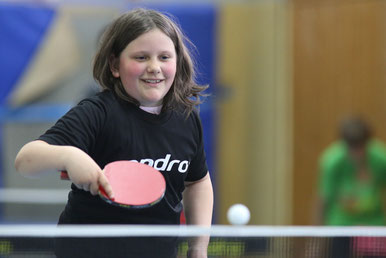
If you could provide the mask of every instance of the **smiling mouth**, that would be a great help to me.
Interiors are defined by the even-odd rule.
[[[146,82],[147,83],[154,84],[162,82],[164,80],[158,79],[143,79],[142,81]]]

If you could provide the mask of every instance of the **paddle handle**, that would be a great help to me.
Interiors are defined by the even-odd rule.
[[[67,172],[65,171],[60,171],[60,179],[63,180],[70,180],[70,179]]]

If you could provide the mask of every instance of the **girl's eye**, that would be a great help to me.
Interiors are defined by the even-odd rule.
[[[146,59],[146,57],[144,56],[136,56],[135,59],[139,61],[147,60]]]
[[[166,55],[163,55],[163,57],[162,55],[160,59],[163,60],[168,60],[170,57]]]

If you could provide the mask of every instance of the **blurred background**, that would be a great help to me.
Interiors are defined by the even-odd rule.
[[[195,58],[198,64],[199,82],[210,86],[211,95],[201,107],[200,114],[203,122],[207,156],[215,191],[215,224],[227,224],[226,212],[233,203],[244,203],[251,211],[250,225],[311,225],[316,223],[315,217],[318,180],[318,160],[321,153],[337,136],[338,123],[347,115],[358,114],[366,118],[374,128],[377,138],[386,141],[386,0],[299,0],[147,1],[114,0],[110,1],[68,1],[54,0],[4,1],[0,3],[0,148],[0,223],[55,223],[65,203],[70,184],[59,180],[55,172],[40,179],[24,178],[15,171],[13,164],[16,154],[24,144],[38,137],[73,105],[98,90],[91,74],[92,59],[101,30],[118,14],[135,7],[146,7],[168,12],[174,15],[187,35],[197,47]]]

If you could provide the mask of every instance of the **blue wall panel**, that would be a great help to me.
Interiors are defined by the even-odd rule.
[[[52,21],[55,14],[55,10],[49,8],[23,5],[0,3],[0,76],[1,80],[0,95],[0,104],[5,104],[8,95],[21,77],[43,40],[44,36]]]

